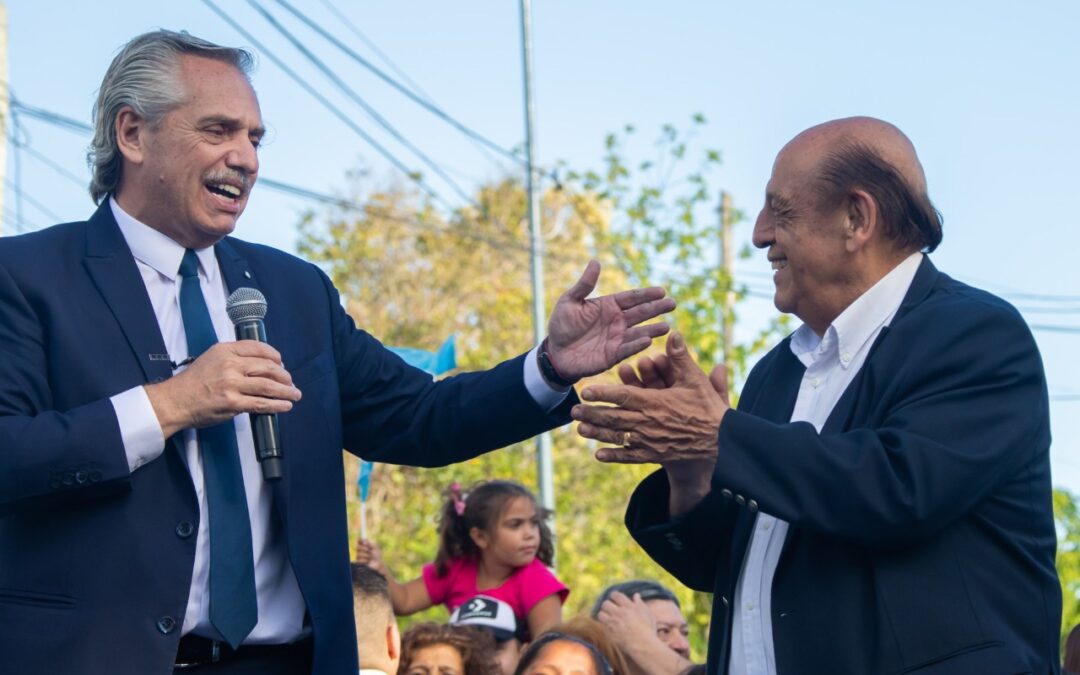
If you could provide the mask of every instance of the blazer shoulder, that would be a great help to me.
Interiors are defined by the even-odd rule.
[[[26,256],[37,255],[44,251],[54,252],[60,249],[83,245],[87,221],[73,221],[54,225],[28,233],[0,237],[0,259],[3,263],[22,261],[29,264],[40,264],[41,260],[27,260]]]
[[[908,325],[934,326],[944,328],[951,326],[959,330],[966,330],[973,326],[997,325],[1007,329],[1021,329],[1027,333],[1027,324],[1018,310],[1007,301],[989,292],[953,279],[941,273],[939,279],[927,297],[897,319],[891,328],[896,329]]]

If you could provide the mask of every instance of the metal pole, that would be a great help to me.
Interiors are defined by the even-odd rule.
[[[546,318],[543,269],[543,244],[541,233],[540,197],[534,169],[535,141],[533,130],[534,106],[532,95],[532,60],[531,5],[530,0],[520,0],[525,116],[526,154],[526,180],[525,185],[528,197],[528,213],[530,237],[534,335],[537,345],[543,340],[546,330]],[[552,456],[552,442],[550,433],[545,432],[537,437],[538,482],[541,506],[554,512],[555,507]]]
[[[725,285],[725,291],[720,320],[721,336],[721,350],[719,355],[726,366],[729,386],[733,383],[734,373],[734,314],[735,295],[734,286],[734,254],[732,238],[732,210],[730,194],[725,191],[721,193],[720,218],[720,258],[723,272],[721,276]]]

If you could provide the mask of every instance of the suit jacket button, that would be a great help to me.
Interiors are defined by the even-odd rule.
[[[194,531],[194,528],[191,522],[183,521],[176,525],[175,532],[180,539],[185,539],[190,537]]]
[[[55,490],[59,490],[62,486],[62,481],[61,477],[57,475],[53,475],[50,479],[49,485],[50,489]]]
[[[177,622],[172,616],[162,616],[156,623],[157,628],[163,635],[167,635],[174,631],[177,627]]]
[[[748,507],[751,512],[753,512],[757,511],[758,507],[758,503],[754,499],[750,499],[748,502]]]
[[[735,500],[738,505],[741,506],[745,505],[746,501],[744,497],[741,495],[735,495]]]
[[[102,477],[101,471],[94,470],[89,473],[89,480],[92,482],[99,482]]]
[[[721,597],[721,602],[725,608],[729,606],[729,602],[727,598],[724,596]]]
[[[89,473],[85,470],[78,470],[75,474],[75,482],[81,485],[86,483],[89,479]]]
[[[62,484],[67,487],[72,487],[75,483],[75,476],[73,472],[68,472],[62,475]]]
[[[733,495],[732,491],[726,488],[721,490],[721,495],[726,499],[731,499]]]

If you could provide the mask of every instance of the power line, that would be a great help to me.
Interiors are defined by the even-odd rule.
[[[93,132],[93,127],[87,123],[56,113],[24,104],[17,100],[12,92],[10,100],[12,112],[22,114],[42,120],[50,123],[61,128],[76,132]]]
[[[211,10],[263,53],[277,66],[350,129],[364,140],[411,181],[418,185],[424,192],[447,207],[452,208],[439,194],[377,141],[361,128],[347,115],[316,90],[278,57],[216,5],[212,0],[202,0]]]
[[[431,158],[407,138],[358,94],[272,15],[254,0],[248,0],[248,4],[253,8],[298,50],[344,94],[363,109],[372,119],[396,140],[408,149],[441,178],[467,203],[476,206],[469,195]]]
[[[1056,325],[1034,324],[1030,324],[1029,327],[1032,331],[1037,331],[1063,333],[1074,334],[1080,334],[1080,326],[1066,326]]]
[[[10,179],[5,178],[4,183],[16,193],[17,198],[25,199],[27,203],[34,207],[53,222],[56,223],[62,222],[64,219],[57,215],[40,202],[24,192],[20,187]]]
[[[505,157],[523,166],[527,166],[525,159],[491,140],[460,122],[430,102],[422,98],[400,83],[346,45],[285,0],[274,0],[281,6],[319,35],[395,89],[463,134]],[[533,169],[538,173],[549,176],[558,181],[554,174]]]

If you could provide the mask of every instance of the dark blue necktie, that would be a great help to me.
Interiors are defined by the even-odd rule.
[[[257,604],[255,588],[250,523],[234,425],[230,420],[219,425],[198,429],[197,434],[203,464],[209,521],[210,564],[209,568],[210,620],[226,642],[236,649],[257,623]],[[190,357],[196,358],[218,341],[198,278],[197,255],[191,250],[186,250],[180,268],[181,282],[180,303]]]

